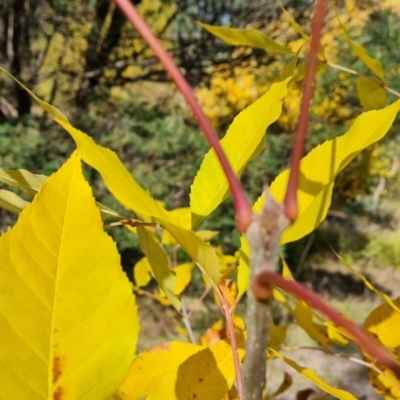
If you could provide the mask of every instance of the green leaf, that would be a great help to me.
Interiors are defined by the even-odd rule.
[[[364,149],[384,137],[389,130],[400,108],[400,99],[386,108],[363,113],[355,120],[348,132],[315,148],[301,160],[299,187],[297,192],[299,209],[298,219],[282,234],[281,245],[300,239],[316,229],[325,218],[330,205],[335,177]],[[271,184],[270,191],[278,202],[283,202],[289,174],[289,168],[280,174]],[[262,194],[253,207],[253,211],[260,212],[264,204],[264,198]]]
[[[294,72],[297,60],[297,54],[284,70],[281,76],[277,78],[266,93],[237,116],[229,128],[225,136],[220,142],[234,172],[240,175],[249,161],[255,157],[261,151],[265,144],[266,129],[279,118],[282,108],[282,102],[287,93],[287,86]],[[191,187],[190,200],[192,215],[192,227],[194,228],[217,207],[229,195],[229,188],[228,181],[212,148],[205,157]]]
[[[47,176],[43,175],[33,174],[28,171],[22,169],[14,170],[7,170],[0,168],[0,181],[9,185],[20,189],[27,193],[34,195],[38,192],[40,187],[46,180]]]
[[[138,226],[137,231],[140,246],[149,261],[153,274],[160,287],[164,292],[166,296],[177,310],[180,311],[181,304],[179,298],[175,295],[176,277],[174,272],[170,270],[167,256],[160,246],[150,229]]]
[[[385,81],[385,74],[381,62],[369,56],[367,50],[363,47],[352,40],[346,27],[342,23],[335,7],[335,13],[344,34],[346,40],[358,58],[369,68],[371,72],[375,75],[383,82]]]
[[[29,203],[21,198],[13,192],[1,189],[0,192],[0,207],[1,207],[7,210],[16,214],[19,214]]]
[[[357,79],[357,91],[358,97],[362,106],[367,110],[381,109],[386,106],[387,100],[387,94],[380,83],[373,79],[363,76],[359,76]]]
[[[231,347],[228,340],[222,340],[212,346],[202,350],[193,355],[165,376],[145,400],[157,400],[161,399],[166,400],[197,399],[220,400],[228,391],[233,384],[235,377],[235,373]],[[244,357],[244,337],[237,335],[239,360]]]
[[[139,214],[152,217],[158,220],[159,222],[181,246],[192,259],[202,267],[205,272],[213,282],[217,283],[219,279],[219,266],[217,257],[213,248],[195,233],[181,226],[181,221],[178,216],[168,212],[155,200],[137,183],[116,154],[112,151],[97,144],[86,134],[78,130],[68,123],[58,119],[55,120],[68,131],[75,141],[83,160],[99,172],[109,190],[121,204]]]
[[[352,394],[348,392],[343,390],[337,389],[333,387],[324,381],[312,370],[301,366],[294,361],[284,356],[276,350],[271,349],[272,354],[273,353],[287,364],[293,368],[303,376],[307,379],[312,382],[320,388],[325,392],[341,400],[357,400]]]
[[[62,398],[96,400],[110,398],[124,379],[135,356],[139,325],[135,301],[130,284],[120,265],[120,260],[115,243],[103,230],[99,211],[95,204],[90,187],[84,179],[78,154],[74,154],[62,167],[44,183],[39,193],[21,214],[16,225],[0,237],[0,342],[8,346],[0,346],[0,398],[7,399],[53,400]]]
[[[285,54],[294,54],[291,50],[277,43],[262,32],[252,29],[238,29],[221,26],[214,26],[203,23],[197,22],[201,27],[220,39],[229,44],[236,46],[248,46],[265,50],[267,52]]]

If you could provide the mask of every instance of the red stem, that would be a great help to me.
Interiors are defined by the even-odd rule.
[[[400,367],[393,355],[384,348],[371,336],[351,321],[346,318],[321,299],[315,294],[295,281],[286,280],[282,275],[274,272],[264,271],[258,275],[253,285],[253,289],[256,296],[260,298],[264,298],[271,293],[271,286],[275,285],[292,294],[296,297],[304,301],[315,309],[320,311],[328,317],[337,325],[345,329],[348,333],[371,357],[375,358],[380,365],[390,368],[399,379],[400,377]]]
[[[164,67],[168,72],[170,76],[192,110],[208,142],[215,152],[223,169],[229,183],[235,205],[238,230],[245,232],[252,219],[251,207],[239,180],[233,171],[220,145],[218,137],[195,97],[191,88],[169,54],[141,17],[129,0],[114,0],[120,9],[153,51]]]
[[[290,170],[290,174],[286,193],[284,201],[285,215],[292,221],[296,220],[298,213],[297,190],[298,189],[300,169],[300,162],[304,153],[305,141],[308,128],[308,123],[310,111],[310,107],[313,95],[314,83],[318,65],[318,56],[322,30],[324,22],[324,17],[326,0],[316,0],[316,6],[313,23],[311,42],[302,97],[299,120],[297,125],[294,144],[291,155]]]

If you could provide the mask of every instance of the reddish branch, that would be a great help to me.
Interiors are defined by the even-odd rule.
[[[299,117],[295,135],[294,144],[291,155],[290,174],[286,193],[284,201],[285,211],[285,215],[292,221],[296,220],[298,213],[297,191],[299,183],[300,162],[304,152],[306,134],[307,134],[311,102],[313,95],[314,85],[318,64],[318,56],[322,30],[324,22],[324,17],[326,4],[326,0],[316,0],[316,5],[313,23],[311,42],[307,66]]]
[[[114,0],[120,9],[153,51],[169,74],[179,90],[192,110],[210,146],[214,149],[226,176],[234,199],[238,229],[244,233],[251,221],[251,206],[239,181],[232,169],[219,143],[219,139],[205,114],[196,99],[191,88],[182,74],[166,50],[141,17],[129,0]]]
[[[268,271],[264,271],[258,275],[257,279],[253,282],[253,290],[255,294],[259,299],[268,298],[271,296],[273,284],[299,298],[315,309],[321,312],[328,317],[338,326],[344,328],[347,332],[371,357],[375,359],[379,365],[389,367],[400,379],[400,366],[392,354],[389,352],[371,336],[355,324],[330,306],[315,294],[303,286],[296,282],[287,280],[281,275],[277,273]]]

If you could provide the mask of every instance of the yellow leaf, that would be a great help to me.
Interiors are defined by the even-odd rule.
[[[185,263],[174,268],[174,271],[176,275],[176,280],[175,293],[176,295],[180,295],[186,288],[190,283],[191,281],[192,275],[192,271],[194,267],[194,263]]]
[[[16,170],[5,170],[0,167],[0,181],[5,183],[11,186],[16,187],[22,190],[27,193],[34,195],[38,192],[41,186],[46,180],[48,177],[44,175],[37,174],[33,174],[28,171],[22,169]],[[100,207],[100,209],[103,214],[112,216],[116,217],[125,218],[117,213],[111,209],[99,203],[96,204]]]
[[[281,112],[283,100],[287,93],[287,86],[294,72],[297,60],[297,54],[286,67],[281,76],[277,78],[266,93],[235,117],[225,136],[220,142],[234,172],[240,175],[249,161],[255,157],[261,151],[265,144],[265,134],[267,127],[277,120]],[[194,228],[217,207],[229,194],[228,181],[212,148],[205,157],[191,187],[190,200],[192,215],[192,227]]]
[[[24,200],[14,193],[6,190],[0,189],[0,207],[1,207],[11,212],[18,214],[30,203]]]
[[[366,287],[367,287],[374,292],[379,296],[390,306],[395,310],[400,313],[400,309],[390,297],[382,292],[375,288],[372,284],[363,274],[359,273],[354,269],[351,266],[345,259],[335,252],[334,251],[335,254],[343,264],[345,267],[349,269],[352,273],[356,275],[362,280]]]
[[[174,341],[158,345],[149,350],[142,353],[136,358],[132,365],[128,375],[124,382],[120,387],[112,400],[138,400],[147,397],[155,388],[159,383],[169,372],[174,370],[187,359],[194,354],[202,350],[202,347],[189,343]],[[164,396],[162,399],[166,399]]]
[[[287,330],[289,326],[290,325],[275,325],[271,317],[270,324],[270,329],[269,344],[268,342],[269,348],[273,349],[278,350],[281,345],[285,342],[286,338]],[[268,353],[268,358],[270,358],[272,354],[269,350]]]
[[[235,373],[232,354],[232,350],[228,340],[222,340],[214,345],[198,352],[190,357],[176,368],[165,376],[146,400],[157,400],[161,399],[168,400],[192,399],[205,400],[220,400],[229,390],[233,384],[235,377]],[[237,335],[238,347],[238,353],[240,360],[244,357],[244,340],[242,335]]]
[[[151,267],[149,261],[147,257],[143,257],[136,263],[133,269],[133,273],[135,282],[137,287],[143,287],[147,286],[151,279]]]
[[[21,214],[16,225],[0,237],[0,342],[8,346],[0,346],[0,398],[9,399],[103,399],[110,398],[126,376],[135,354],[139,325],[134,297],[131,290],[131,285],[122,270],[115,243],[103,230],[99,211],[95,204],[91,190],[83,177],[78,153],[74,154],[62,167],[43,184],[40,192]]]
[[[33,174],[28,171],[22,169],[16,170],[5,170],[0,167],[0,181],[7,184],[11,186],[17,187],[27,193],[34,195],[39,191],[40,186],[44,183],[48,176],[42,175]]]
[[[383,396],[385,400],[400,400],[400,382],[395,375],[390,369],[386,368],[381,368],[382,374],[370,368],[367,368],[368,376],[371,383],[377,393]]]
[[[0,71],[4,72],[7,75],[12,79],[26,91],[44,110],[48,112],[56,118],[57,118],[66,122],[68,122],[68,120],[64,114],[62,113],[56,108],[40,99],[24,85],[7,71],[4,69],[0,67]]]
[[[373,310],[366,319],[364,323],[364,326],[366,330],[376,335],[380,342],[386,347],[393,348],[400,346],[400,313],[390,305],[388,303],[384,303]],[[400,306],[400,297],[392,301],[398,310]]]
[[[137,231],[140,247],[145,254],[150,264],[154,276],[158,284],[174,307],[179,311],[181,306],[180,299],[175,295],[176,277],[174,272],[170,269],[167,255],[161,248],[157,240],[151,230],[147,228],[138,226]]]
[[[219,279],[219,270],[218,261],[214,251],[209,244],[205,243],[202,239],[193,232],[182,228],[177,221],[170,217],[165,209],[156,201],[136,182],[115,153],[107,149],[97,145],[89,136],[78,130],[69,124],[67,119],[59,110],[38,98],[27,88],[20,82],[1,67],[0,70],[4,72],[20,85],[44,109],[54,116],[56,121],[67,130],[74,139],[81,153],[82,159],[98,171],[101,175],[107,187],[117,199],[126,207],[133,210],[138,213],[156,218],[169,232],[193,260],[200,265],[212,281],[217,283]]]
[[[370,70],[372,72],[383,82],[385,81],[385,74],[382,65],[380,61],[369,56],[367,50],[363,47],[352,40],[346,27],[342,23],[335,7],[335,13],[344,34],[346,40],[349,44],[352,49],[357,56]]]
[[[334,388],[321,379],[314,371],[308,368],[303,367],[299,365],[294,361],[284,356],[280,353],[273,349],[271,349],[272,352],[290,366],[300,373],[304,377],[312,382],[320,388],[325,392],[339,399],[344,400],[357,400],[353,395],[346,391]]]
[[[386,106],[387,98],[387,94],[380,83],[373,79],[363,76],[359,76],[357,79],[357,91],[358,97],[362,106],[367,110],[381,109]]]
[[[363,113],[355,120],[348,132],[341,136],[325,142],[321,145],[315,148],[301,160],[299,187],[297,192],[299,209],[299,215],[295,222],[282,234],[281,245],[300,239],[315,229],[325,218],[330,205],[334,180],[337,174],[341,171],[363,150],[386,135],[390,128],[400,108],[400,99],[386,108]],[[286,169],[272,183],[270,191],[278,202],[283,202],[290,170]],[[253,211],[260,212],[264,205],[264,195],[261,195],[253,207]]]
[[[277,43],[260,31],[252,29],[238,29],[221,26],[214,26],[203,23],[197,22],[201,27],[220,39],[229,44],[236,46],[248,46],[262,49],[268,52],[284,54],[294,54],[291,50]]]
[[[154,217],[162,224],[193,260],[200,265],[212,281],[217,283],[220,275],[218,261],[215,252],[212,247],[201,239],[196,233],[186,229],[180,225],[182,221],[160,206],[159,202],[155,201],[134,179],[114,152],[96,144],[89,136],[63,121],[56,119],[56,121],[68,131],[75,141],[79,150],[83,160],[99,172],[103,179],[107,187],[121,204],[139,214]]]
[[[169,215],[173,216],[176,221],[179,221],[179,225],[183,228],[189,230],[191,229],[191,212],[190,207],[182,207],[184,208],[179,208],[171,210]],[[164,230],[162,236],[162,243],[166,245],[176,245],[177,243],[175,239],[167,232],[169,231]]]

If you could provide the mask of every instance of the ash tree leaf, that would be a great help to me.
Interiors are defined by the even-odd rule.
[[[332,140],[327,141],[315,148],[301,160],[299,187],[297,191],[299,210],[299,215],[295,222],[282,234],[281,245],[300,239],[316,229],[325,218],[330,205],[335,177],[363,150],[384,137],[389,130],[400,108],[400,99],[383,109],[366,112],[357,117],[348,132]],[[286,169],[271,184],[270,191],[278,202],[283,202],[290,170]],[[253,206],[253,211],[257,212],[261,211],[265,201],[263,194]]]
[[[228,340],[222,340],[217,343],[198,352],[190,357],[167,374],[163,378],[146,399],[147,400],[157,400],[161,399],[168,400],[195,399],[220,400],[229,390],[232,386],[235,378],[235,373],[231,347]],[[242,335],[237,335],[238,347],[238,353],[240,361],[244,356],[244,339]]]
[[[387,100],[387,92],[383,88],[381,84],[375,80],[365,76],[359,76],[356,81],[358,97],[362,106],[367,110],[371,110],[380,109],[386,106]]]
[[[240,175],[248,163],[261,151],[265,144],[266,129],[279,118],[282,108],[282,102],[287,93],[287,86],[295,70],[297,59],[297,54],[286,67],[280,77],[277,78],[266,93],[235,117],[225,136],[220,142],[234,172]],[[227,179],[212,148],[205,157],[191,187],[190,200],[192,215],[192,228],[197,227],[200,222],[219,206],[222,201],[226,199],[229,194],[229,187]]]
[[[135,356],[139,325],[135,301],[130,284],[120,265],[120,260],[115,243],[103,230],[101,218],[90,188],[83,176],[79,157],[76,151],[63,166],[45,182],[33,201],[22,212],[16,225],[0,237],[0,342],[7,345],[0,346],[0,399],[77,399],[94,400],[109,399],[124,379]]]
[[[29,203],[21,198],[13,192],[2,189],[0,189],[0,207],[5,209],[16,214],[19,214]]]
[[[157,386],[166,375],[177,368],[186,360],[191,356],[200,351],[203,347],[190,343],[174,341],[158,345],[147,351],[141,353],[134,361],[129,372],[127,377],[114,396],[112,400],[139,400],[147,397]]]
[[[41,100],[36,96],[24,85],[4,69],[0,68],[4,72],[20,85],[41,107],[55,117],[55,121],[61,125],[74,139],[81,154],[83,160],[94,168],[100,173],[107,187],[121,204],[137,213],[156,218],[194,261],[200,265],[202,269],[213,282],[217,283],[220,278],[218,260],[212,247],[195,233],[180,226],[181,221],[169,213],[136,182],[115,153],[110,150],[96,144],[89,136],[70,125],[66,117],[56,108]]]
[[[152,231],[148,228],[137,226],[137,232],[140,246],[147,258],[151,267],[154,276],[162,290],[175,308],[179,311],[181,306],[180,299],[175,295],[176,279],[175,272],[169,269],[169,264],[167,256],[161,248]]]
[[[239,46],[247,46],[255,48],[259,48],[267,52],[285,54],[294,54],[291,50],[286,47],[279,44],[258,30],[252,29],[239,29],[222,26],[213,26],[208,24],[197,22],[201,27],[230,45]]]
[[[211,280],[216,283],[219,279],[219,266],[217,257],[213,248],[195,233],[181,226],[181,220],[176,216],[165,209],[144,190],[134,179],[130,173],[123,164],[115,152],[96,144],[88,135],[78,130],[68,123],[58,119],[55,121],[65,128],[75,141],[83,160],[99,172],[109,190],[121,204],[139,214],[152,217],[158,220],[162,225],[194,261],[200,265]]]

